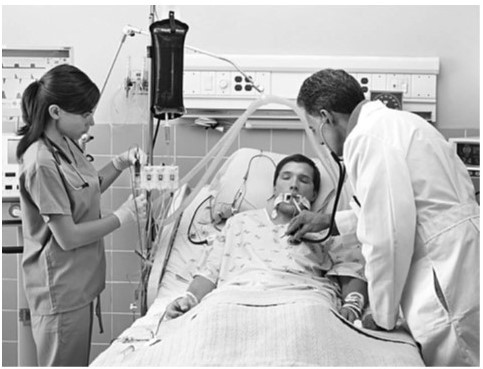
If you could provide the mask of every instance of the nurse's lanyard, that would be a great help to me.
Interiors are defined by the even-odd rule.
[[[335,216],[337,209],[344,182],[346,172],[345,167],[342,160],[332,149],[328,144],[324,137],[322,128],[325,122],[320,126],[320,132],[325,144],[329,149],[331,155],[337,164],[339,168],[339,177],[337,189],[333,207],[331,216],[329,229],[326,235],[320,239],[310,239],[302,237],[303,242],[320,243],[325,241],[331,236],[334,229],[335,223]]]
[[[59,169],[63,177],[68,184],[75,190],[79,190],[85,188],[89,186],[89,184],[78,170],[71,160],[67,155],[60,147],[47,137],[43,134],[43,139],[47,147],[52,154]],[[69,181],[62,168],[63,164],[61,158],[70,166],[81,180],[83,185],[79,186],[75,186]],[[82,151],[78,145],[74,141],[70,140],[80,149]]]

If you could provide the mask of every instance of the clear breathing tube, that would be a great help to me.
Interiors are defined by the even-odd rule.
[[[204,169],[209,160],[216,155],[212,162],[209,166],[196,186],[190,194],[181,204],[178,209],[165,219],[158,219],[159,225],[163,226],[172,222],[179,216],[194,199],[218,167],[221,161],[229,149],[248,119],[256,110],[262,106],[275,103],[289,107],[294,111],[300,120],[307,134],[309,142],[316,153],[322,165],[332,180],[334,189],[322,205],[322,210],[326,207],[332,199],[336,197],[338,181],[338,176],[333,166],[328,164],[332,159],[328,151],[323,149],[316,141],[313,133],[301,109],[296,106],[296,104],[284,98],[271,95],[262,95],[260,98],[251,103],[245,112],[237,119],[229,130],[195,167],[180,180],[180,187],[187,183],[202,169]],[[344,201],[347,201],[347,196],[342,193],[339,195],[345,197]]]

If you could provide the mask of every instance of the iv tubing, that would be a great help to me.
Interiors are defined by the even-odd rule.
[[[118,48],[114,58],[107,75],[103,84],[102,88],[100,92],[100,96],[102,97],[104,91],[111,74],[114,66],[116,62],[124,42],[125,42],[127,36],[128,35],[124,34],[121,39],[121,41]]]
[[[185,48],[198,53],[207,55],[212,57],[226,62],[232,65],[237,71],[241,73],[246,80],[250,82],[253,87],[254,88],[261,94],[262,94],[264,89],[255,84],[251,77],[249,76],[231,60],[226,58],[194,47],[188,45],[184,45]]]

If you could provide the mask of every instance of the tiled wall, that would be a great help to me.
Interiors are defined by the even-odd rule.
[[[18,335],[17,323],[18,319],[17,303],[17,273],[20,256],[16,254],[2,254],[2,366],[16,366],[18,362],[17,359]],[[20,246],[24,243],[17,238],[18,226],[10,225],[2,226],[2,246]]]
[[[91,358],[95,357],[107,347],[111,341],[115,338],[139,316],[139,310],[131,311],[129,306],[135,302],[135,291],[138,286],[140,275],[140,258],[133,252],[137,243],[137,229],[132,225],[116,231],[105,238],[107,261],[107,288],[101,295],[104,327],[105,333],[100,335],[95,321]],[[155,150],[155,163],[178,164],[181,178],[213,147],[223,135],[220,131],[196,126],[188,118],[177,121],[171,130],[170,146],[164,144],[164,132],[160,129]],[[147,140],[148,132],[146,125],[112,125],[100,124],[92,127],[91,132],[95,139],[87,144],[87,152],[93,155],[95,167],[100,168],[116,154],[123,152],[133,145],[140,144]],[[15,324],[17,318],[16,303],[16,283],[17,267],[16,256],[2,255],[3,272],[2,277],[3,297],[2,316],[3,326],[2,331],[3,365],[16,365],[16,348],[17,336]],[[249,147],[287,154],[301,152],[309,156],[314,155],[302,131],[288,130],[248,130],[244,129],[226,155],[227,157],[239,147]],[[113,185],[102,197],[102,207],[105,214],[117,209],[125,200],[131,192],[128,171],[125,171]],[[479,136],[479,130],[460,128],[442,131],[446,137],[465,136]],[[190,183],[194,186],[204,172],[202,170]],[[14,127],[4,126],[3,131],[12,131]]]

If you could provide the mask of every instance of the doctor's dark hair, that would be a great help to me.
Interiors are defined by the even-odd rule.
[[[280,161],[277,165],[275,171],[273,179],[273,186],[275,186],[280,173],[284,166],[289,162],[304,163],[308,164],[313,170],[313,177],[314,191],[318,194],[320,186],[321,177],[318,169],[314,162],[309,158],[304,155],[300,154],[294,154],[287,156]]]
[[[25,90],[21,99],[21,107],[22,117],[24,124],[16,133],[23,136],[18,144],[16,154],[18,160],[21,160],[21,158],[30,145],[38,140],[44,133],[48,123],[51,119],[48,109],[53,104],[57,105],[64,111],[74,114],[83,114],[92,111],[97,104],[100,98],[100,93],[97,87],[84,72],[74,66],[66,64],[61,64],[49,70],[37,81],[32,82]]]
[[[345,114],[351,114],[357,105],[365,99],[362,88],[356,79],[343,70],[325,69],[313,74],[304,81],[300,89],[297,99],[297,104],[307,112],[310,116],[318,116],[320,111],[324,109],[330,112],[335,112]]]

